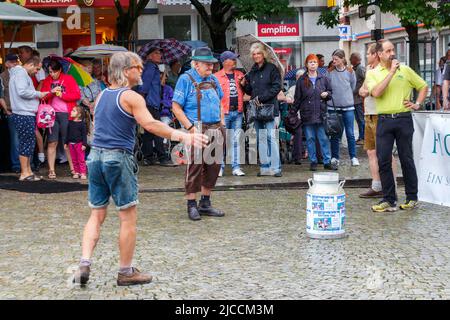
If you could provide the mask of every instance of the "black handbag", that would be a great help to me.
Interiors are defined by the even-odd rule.
[[[291,107],[288,111],[288,113],[286,117],[284,117],[284,124],[285,128],[289,133],[294,134],[295,134],[296,130],[301,124],[301,119],[299,118],[297,110],[294,109],[296,108]]]
[[[339,137],[341,136],[343,132],[342,119],[342,114],[337,112],[337,110],[334,103],[334,101],[331,97],[331,99],[333,106],[333,112],[332,113],[326,112],[324,116],[324,123],[325,131],[328,136],[335,137]]]
[[[248,116],[249,122],[250,123],[254,121],[255,120],[265,122],[273,121],[275,117],[275,105],[273,104],[262,104],[258,105],[255,100],[250,100],[249,103],[250,108]]]

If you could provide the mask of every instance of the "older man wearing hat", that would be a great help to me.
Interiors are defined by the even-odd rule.
[[[221,101],[223,94],[220,84],[216,77],[212,75],[213,65],[219,61],[214,58],[210,49],[206,47],[194,49],[192,56],[192,68],[180,76],[175,88],[172,111],[181,124],[189,131],[193,132],[201,130],[211,138],[211,143],[201,154],[201,160],[194,148],[188,149],[188,163],[185,178],[185,188],[188,216],[193,221],[201,220],[201,215],[219,217],[225,216],[223,212],[212,207],[210,197],[218,177],[223,157],[223,145],[225,133],[223,115],[221,111]],[[201,192],[201,198],[198,207],[196,199],[198,192]]]
[[[235,176],[243,176],[246,174],[241,170],[240,163],[240,146],[241,148],[240,140],[242,128],[243,114],[243,89],[240,83],[244,76],[244,74],[240,71],[236,70],[237,59],[239,55],[230,51],[226,51],[221,54],[220,59],[223,65],[223,69],[214,74],[218,79],[224,94],[221,102],[222,110],[224,114],[225,125],[227,130],[230,130],[231,134],[231,139],[230,143],[231,147],[227,147],[227,158],[232,159],[232,174]],[[219,176],[222,176],[225,168],[225,162],[222,166]]]
[[[5,58],[5,65],[6,69],[0,74],[0,78],[3,85],[3,99],[0,99],[0,104],[2,108],[7,116],[8,125],[10,137],[10,154],[11,168],[13,172],[20,173],[20,167],[18,146],[19,142],[17,132],[15,127],[11,116],[12,114],[10,98],[9,92],[10,70],[11,69],[16,66],[20,63],[19,58],[17,54],[8,54]]]
[[[147,55],[147,59],[142,76],[142,85],[138,87],[138,92],[144,96],[148,110],[156,120],[160,120],[161,102],[161,85],[159,65],[162,60],[162,52],[160,47],[151,47]],[[163,166],[173,166],[173,164],[168,158],[164,150],[163,143],[163,139],[149,132],[145,131],[143,135],[143,142],[144,164],[147,165],[158,163]],[[156,162],[153,156],[156,152]],[[152,146],[154,142],[155,147]]]

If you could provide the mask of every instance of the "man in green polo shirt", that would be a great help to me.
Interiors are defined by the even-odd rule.
[[[397,196],[394,178],[392,170],[392,155],[394,140],[396,143],[401,164],[405,186],[406,199],[405,203],[400,205],[400,209],[407,210],[415,208],[417,204],[417,191],[418,179],[413,157],[412,140],[414,129],[411,111],[418,110],[426,97],[428,88],[426,82],[409,67],[404,65],[400,66],[399,62],[395,57],[395,46],[389,41],[379,41],[375,48],[380,59],[380,65],[367,73],[366,82],[369,92],[375,98],[378,121],[376,137],[376,147],[383,194],[383,200],[378,204],[371,207],[374,212],[391,212],[396,211]],[[410,101],[413,89],[418,90],[419,94],[416,103]]]

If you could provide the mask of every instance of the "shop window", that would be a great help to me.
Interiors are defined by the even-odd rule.
[[[17,24],[11,23],[5,23],[5,27],[4,31],[5,37],[5,42],[10,43],[13,39],[13,42],[34,42],[33,29],[33,25],[23,26],[24,25],[18,27],[14,37],[14,32],[15,26]]]
[[[296,16],[288,17],[275,17],[265,16],[259,17],[257,21],[258,21],[259,24],[297,24],[299,23],[299,19],[298,15],[294,15]]]
[[[174,38],[181,41],[191,40],[191,34],[192,36],[191,27],[191,15],[178,15],[176,16],[163,16],[163,22],[164,38]]]

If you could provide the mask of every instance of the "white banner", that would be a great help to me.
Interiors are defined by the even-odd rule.
[[[413,144],[414,156],[418,177],[418,200],[446,206],[450,206],[450,113],[426,112],[414,112],[413,116],[415,133],[414,131]]]

